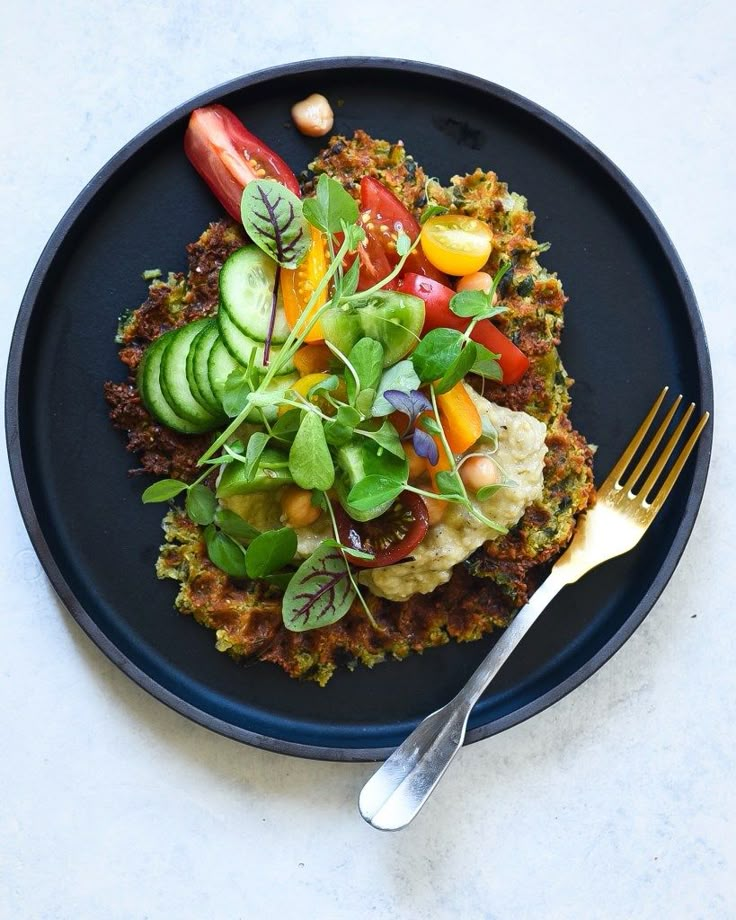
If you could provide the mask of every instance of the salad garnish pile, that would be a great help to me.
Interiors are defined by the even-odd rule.
[[[143,502],[165,502],[184,495],[186,515],[202,528],[210,562],[234,578],[262,579],[283,590],[283,622],[290,631],[303,631],[337,622],[357,600],[373,623],[354,569],[392,565],[408,558],[449,503],[460,505],[494,534],[507,530],[485,514],[480,504],[506,483],[481,445],[496,445],[497,433],[481,416],[463,384],[467,375],[513,384],[529,366],[526,358],[490,321],[505,309],[497,300],[499,287],[511,266],[504,262],[492,278],[484,272],[494,241],[489,225],[475,218],[451,213],[430,200],[418,221],[380,181],[366,175],[360,182],[360,205],[339,182],[323,174],[316,180],[313,197],[299,198],[299,186],[287,165],[219,105],[194,111],[185,142],[186,152],[230,214],[241,221],[250,242],[227,258],[220,272],[219,313],[164,333],[146,350],[138,372],[138,386],[147,409],[160,422],[186,435],[212,432],[212,442],[200,458],[201,476],[193,483],[164,478],[144,490]],[[283,526],[262,531],[226,506],[231,497],[279,490]],[[302,561],[297,557],[300,531],[325,515],[331,530]],[[454,291],[448,275],[461,279]]]

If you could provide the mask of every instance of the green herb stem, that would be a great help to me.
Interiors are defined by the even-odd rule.
[[[384,288],[386,284],[399,275],[403,268],[406,261],[418,245],[421,237],[421,232],[412,244],[408,251],[402,256],[393,270],[378,283],[367,289],[342,298],[340,302],[342,304],[347,303],[366,298]]]
[[[356,594],[373,628],[379,631],[384,631],[377,623],[370,610],[357,582],[354,577],[351,569],[349,559],[347,558],[346,551],[341,541],[332,504],[325,492],[325,502],[331,521],[336,542],[345,561],[349,578]]]
[[[306,336],[322,315],[333,304],[328,300],[308,322],[302,331],[300,327],[313,309],[321,293],[337,270],[348,248],[347,240],[340,248],[332,265],[315,289],[305,309],[299,317],[281,349],[278,360],[271,364],[255,392],[260,392],[266,388],[283,364],[290,359],[303,342]],[[251,409],[249,400],[240,413],[227,427],[209,447],[198,461],[199,466],[206,461],[224,444],[246,419]]]

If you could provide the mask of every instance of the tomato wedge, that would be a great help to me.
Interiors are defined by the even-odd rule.
[[[298,180],[285,161],[248,130],[230,110],[218,103],[193,110],[184,138],[185,153],[225,209],[235,220],[240,221],[240,204],[244,187],[252,180],[258,178],[270,178],[281,182],[295,194],[301,195]]]
[[[358,248],[357,255],[361,264],[357,290],[365,290],[380,282],[400,262],[396,249],[396,239],[399,231],[403,230],[413,242],[419,236],[420,228],[415,218],[394,194],[374,177],[362,177],[360,185],[360,201],[361,213],[359,221],[366,234],[366,239]],[[416,248],[407,258],[404,270],[418,273],[445,283],[448,278],[430,263],[420,248]],[[346,267],[350,266],[356,256],[352,255],[346,260]],[[397,282],[390,282],[385,289],[395,288]]]
[[[425,323],[422,331],[423,335],[432,329],[444,327],[465,331],[470,321],[453,313],[448,304],[455,293],[452,289],[430,278],[414,273],[408,273],[400,280],[399,289],[422,298],[425,302]],[[494,353],[500,355],[499,361],[503,374],[503,384],[512,384],[518,382],[529,367],[529,360],[521,350],[489,320],[481,320],[475,327],[471,335],[472,340],[484,346]]]
[[[361,212],[370,212],[368,223],[373,225],[367,232],[377,240],[384,249],[392,268],[398,263],[399,259],[396,253],[396,236],[402,229],[414,243],[420,232],[420,226],[412,214],[395,195],[378,180],[372,177],[366,176],[361,179],[360,188]],[[446,275],[440,271],[428,260],[419,246],[408,257],[405,263],[405,271],[424,275],[441,282],[447,281]]]
[[[426,535],[429,525],[427,508],[422,498],[413,492],[403,491],[385,513],[367,522],[356,522],[349,517],[338,503],[333,507],[340,541],[344,546],[373,554],[373,559],[364,559],[347,553],[351,563],[359,567],[370,568],[390,565],[408,556]]]
[[[299,317],[303,313],[319,283],[325,275],[328,268],[325,238],[320,231],[310,225],[311,245],[306,256],[296,269],[280,269],[280,281],[286,317],[290,327],[293,329]],[[304,342],[313,343],[324,341],[324,334],[320,320],[305,335]],[[311,317],[326,303],[328,293],[326,285],[311,310]]]

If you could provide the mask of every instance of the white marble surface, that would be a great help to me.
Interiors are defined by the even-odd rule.
[[[1,502],[0,729],[0,918],[60,918],[252,918],[284,916],[414,918],[716,918],[736,917],[734,849],[734,736],[736,685],[732,573],[726,561],[733,541],[735,372],[733,269],[735,16],[728,0],[673,2],[487,4],[428,0],[417,22],[409,4],[342,5],[318,0],[253,5],[190,2],[5,0],[0,45],[0,194],[4,231],[0,260],[0,335],[5,353],[22,291],[45,241],[81,187],[128,138],[173,106],[207,87],[250,70],[308,57],[367,53],[423,59],[478,73],[533,98],[573,124],[612,157],[648,198],[668,229],[690,273],[709,330],[719,409],[711,478],[693,538],[666,593],[636,635],[595,677],[550,710],[501,736],[466,749],[414,826],[398,835],[377,834],[356,815],[356,794],[373,767],[305,762],[245,748],[188,722],[142,692],[100,654],[57,603],[25,536],[3,461]]]

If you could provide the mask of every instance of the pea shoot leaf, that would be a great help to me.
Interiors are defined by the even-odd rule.
[[[278,440],[289,444],[293,442],[300,425],[301,417],[301,410],[294,408],[289,410],[277,418],[276,422],[272,425],[271,430],[272,437]]]
[[[422,382],[429,382],[440,379],[447,371],[460,354],[464,340],[461,332],[441,327],[430,331],[419,343],[413,353],[411,359],[416,372]]]
[[[224,394],[222,401],[222,405],[225,412],[230,418],[234,418],[244,409],[254,389],[249,379],[247,373],[237,369],[230,373],[225,384]]]
[[[264,532],[253,539],[245,554],[245,563],[247,575],[251,578],[260,578],[277,572],[292,560],[296,552],[297,546],[297,537],[295,531],[288,527]]]
[[[425,431],[433,435],[442,435],[442,430],[436,419],[432,416],[423,416],[419,423]]]
[[[346,546],[333,539],[325,539],[322,544],[344,550],[354,557],[362,559],[375,559],[375,554],[354,548],[350,546]]]
[[[499,355],[493,353],[484,346],[477,344],[477,356],[471,370],[474,373],[492,380],[499,381],[503,380],[503,373],[498,361]]]
[[[495,427],[486,414],[484,412],[481,416],[482,432],[480,440],[490,443],[494,449],[498,446],[498,433]]]
[[[299,567],[286,589],[282,604],[282,617],[287,629],[298,632],[329,625],[341,619],[349,610],[356,596],[347,563],[341,551],[333,546],[323,542]]]
[[[378,387],[377,395],[373,405],[372,412],[374,417],[386,416],[393,412],[394,408],[388,400],[382,395],[388,390],[397,390],[407,392],[418,389],[421,382],[410,359],[405,359],[390,367],[383,372]]]
[[[360,433],[374,442],[380,447],[397,457],[404,458],[405,452],[398,434],[393,425],[386,419],[378,430],[373,431],[361,429]]]
[[[408,254],[412,247],[412,243],[411,239],[404,231],[400,231],[397,235],[396,244],[396,251],[399,256],[402,257]]]
[[[322,422],[314,412],[308,411],[303,414],[300,425],[289,452],[289,468],[296,484],[306,489],[328,489],[334,484],[334,464],[328,447]]]
[[[360,258],[355,258],[352,264],[342,277],[342,286],[340,294],[341,297],[348,297],[355,293],[358,285],[360,268]]]
[[[248,183],[245,187],[241,201],[241,219],[250,239],[271,258],[283,267],[292,269],[298,266],[309,250],[311,239],[302,210],[303,202],[280,182],[268,179],[258,179]]]
[[[452,471],[442,471],[436,474],[435,480],[438,488],[441,495],[460,497],[464,496],[465,492],[456,472]]]
[[[262,454],[269,440],[269,435],[260,431],[255,431],[248,440],[245,452],[245,465],[244,474],[246,479],[250,480],[255,476]]]
[[[372,338],[365,337],[358,340],[349,353],[348,359],[358,375],[361,389],[369,389],[376,390],[382,376],[383,368],[384,349],[380,342]]]
[[[163,479],[146,488],[142,495],[142,502],[146,504],[153,503],[165,502],[175,497],[188,488],[187,484],[178,480],[172,479]]]
[[[214,525],[210,524],[205,528],[204,537],[209,559],[217,568],[234,577],[245,578],[247,574],[245,564],[245,554],[243,548],[229,536],[217,529]]]
[[[340,421],[340,409],[348,409],[353,408],[350,406],[340,406],[336,417],[330,421],[325,423],[325,436],[327,443],[335,447],[343,447],[352,441],[355,424],[347,424],[343,421]],[[357,420],[360,421],[360,415]]]
[[[318,382],[310,388],[307,394],[307,398],[310,399],[321,392],[332,392],[338,388],[339,384],[339,380],[338,376],[333,374]]]
[[[318,229],[326,233],[334,234],[342,231],[342,224],[354,225],[358,218],[358,206],[356,202],[337,180],[322,174],[317,181],[315,197],[306,199],[303,203],[303,213],[306,220]]]
[[[456,293],[450,301],[449,305],[452,312],[461,317],[474,317],[488,309],[490,302],[488,294],[481,290],[467,290]]]
[[[492,497],[496,492],[504,487],[507,483],[497,483],[491,485],[485,486],[478,490],[476,494],[476,499],[480,501],[484,501]]]
[[[423,211],[419,218],[419,222],[422,226],[430,217],[439,216],[448,212],[448,208],[444,206],[436,204],[429,204]]]
[[[361,390],[356,399],[355,403],[355,407],[362,417],[369,417],[371,416],[376,394],[375,390],[371,388],[367,388]]]
[[[457,357],[449,367],[445,373],[435,385],[435,393],[440,394],[447,392],[453,388],[475,365],[478,353],[478,345],[471,341],[466,343]]]
[[[352,429],[356,427],[361,420],[360,414],[355,408],[345,405],[340,405],[337,410],[334,420]]]
[[[346,221],[342,221],[340,229],[348,243],[349,251],[355,251],[361,243],[365,241],[366,237],[366,232],[362,227],[354,223],[351,224]]]
[[[220,507],[217,510],[214,517],[214,523],[226,534],[239,542],[248,542],[259,535],[260,531],[239,515],[228,509]]]
[[[371,511],[379,505],[393,500],[403,491],[404,483],[383,475],[371,475],[356,483],[348,494],[348,503],[358,511]]]
[[[201,483],[198,483],[191,486],[188,490],[185,505],[185,509],[188,516],[193,522],[202,525],[208,525],[212,523],[214,519],[217,506],[217,500],[213,492]]]

